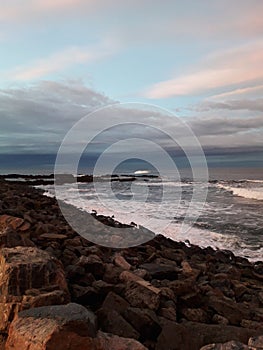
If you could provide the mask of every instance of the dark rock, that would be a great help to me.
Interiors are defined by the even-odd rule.
[[[138,332],[133,328],[131,324],[126,321],[117,311],[113,310],[111,310],[101,309],[97,311],[97,315],[101,329],[105,332],[114,334],[123,337],[128,338],[132,338],[138,340],[140,336],[139,332]]]
[[[152,339],[156,340],[161,331],[161,327],[159,323],[158,319],[156,315],[152,310],[146,309],[142,309],[138,308],[128,307],[124,312],[123,314],[126,320],[139,332],[140,332],[142,340],[143,339]]]

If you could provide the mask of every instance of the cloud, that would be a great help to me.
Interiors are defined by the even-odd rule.
[[[60,52],[51,55],[47,57],[34,62],[29,66],[21,67],[17,67],[8,73],[4,74],[8,79],[20,81],[24,81],[37,79],[45,77],[52,73],[60,72],[75,65],[91,63],[104,58],[108,57],[112,55],[116,52],[117,48],[116,44],[112,41],[107,40],[101,44],[97,45],[93,47],[71,47],[67,48]]]
[[[263,40],[250,45],[221,52],[208,56],[203,64],[193,69],[191,73],[187,72],[183,75],[164,81],[155,84],[146,90],[143,94],[148,98],[152,99],[169,98],[174,96],[187,95],[192,95],[206,93],[211,93],[217,89],[228,88],[235,86],[256,82],[262,86],[263,76],[262,64],[263,60]]]
[[[237,110],[235,111],[242,110],[262,112],[263,112],[263,98],[258,98],[260,99],[251,99],[231,100],[227,100],[223,102],[216,102],[212,101],[204,102],[199,109],[200,111],[204,111],[216,109],[223,109],[232,111]]]
[[[43,81],[29,87],[8,89],[0,89],[0,145],[1,153],[27,152],[28,150],[42,153],[55,152],[67,131],[82,117],[93,110],[102,106],[113,103],[108,97],[87,87],[80,81],[57,82],[51,81]]]
[[[65,135],[74,124],[90,112],[116,102],[103,94],[85,86],[81,81],[56,82],[52,81],[42,81],[27,87],[21,87],[9,89],[0,89],[0,153],[10,154],[15,153],[56,153]],[[195,117],[188,117],[186,121],[198,138],[205,149],[212,148],[222,149],[237,148],[248,149],[263,147],[263,116],[247,116],[235,115],[229,116],[220,114],[219,116],[210,111],[206,115],[196,113]],[[105,132],[97,137],[92,144],[92,151],[96,152],[117,141],[137,137],[158,142],[160,146],[170,150],[177,148],[173,141],[157,130],[153,130],[147,126],[149,121],[154,120],[162,131],[165,128],[172,130],[179,137],[184,138],[184,128],[176,119],[172,122],[166,118],[165,112],[156,112],[146,109],[139,108],[136,104],[129,106],[129,116],[140,121],[140,125],[121,125],[116,129]],[[110,109],[101,113],[96,123],[90,125],[87,130],[82,129],[72,145],[72,151],[89,133],[96,135],[105,128],[105,121],[109,118],[118,124],[127,123],[127,110],[121,105],[117,105],[113,115]]]

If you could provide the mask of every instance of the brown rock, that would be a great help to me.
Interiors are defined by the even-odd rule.
[[[137,341],[133,339],[129,339],[120,337],[115,335],[109,334],[104,333],[99,331],[97,340],[98,338],[99,349],[97,350],[147,350],[147,348]]]
[[[130,307],[125,310],[123,314],[126,320],[139,332],[140,332],[142,340],[143,339],[157,339],[157,338],[161,331],[161,327],[159,323],[158,319],[156,315],[152,310],[144,309]]]
[[[139,281],[143,281],[143,278],[138,275],[133,273],[129,271],[123,271],[120,275],[119,277],[121,281],[125,282],[129,282],[133,281],[135,282],[141,280]]]
[[[252,347],[252,349],[256,348],[256,350],[260,350],[263,349],[263,335],[259,335],[261,336],[252,337],[249,339],[248,344],[249,347]]]
[[[245,345],[239,342],[233,341],[231,341],[224,344],[211,344],[203,347],[199,350],[249,350],[248,346]]]
[[[115,259],[114,257],[114,261],[115,265],[125,270],[129,270],[131,269],[131,265],[127,262],[123,256],[119,254],[116,254]]]
[[[96,335],[97,329],[96,318],[94,314],[77,304],[70,304],[62,306],[53,306],[30,309],[19,313],[17,319],[11,324],[5,350],[66,350],[95,349],[93,337]]]
[[[162,331],[157,340],[156,350],[198,350],[204,345],[216,343],[224,343],[233,340],[246,344],[253,333],[258,335],[257,331],[233,326],[213,325],[191,322],[187,322],[180,324],[163,319],[162,320]]]
[[[244,319],[249,319],[250,310],[248,309],[246,305],[240,303],[236,303],[229,299],[219,299],[215,297],[211,297],[208,302],[208,305],[213,308],[216,312],[229,320],[230,324],[235,325],[239,325],[243,318]]]
[[[102,305],[102,309],[107,310],[114,310],[118,312],[118,313],[122,313],[129,307],[129,303],[124,299],[118,295],[113,292],[109,292],[104,301]]]
[[[99,309],[97,313],[98,318],[101,329],[105,332],[114,334],[123,337],[128,338],[139,339],[140,334],[133,328],[131,324],[126,321],[119,313],[114,310]]]
[[[2,317],[0,319],[0,331],[4,332],[12,320],[16,313],[27,308],[53,304],[60,304],[68,302],[70,298],[66,283],[64,271],[60,262],[48,254],[48,253],[36,248],[20,247],[14,248],[5,248],[0,251],[0,291],[1,295],[0,302],[0,309]]]
[[[95,277],[100,278],[102,278],[103,275],[105,270],[105,266],[104,266],[103,262],[99,256],[92,254],[88,256],[81,256],[77,262],[76,264],[85,268],[87,272],[88,272],[92,273]]]
[[[162,279],[173,280],[177,278],[178,276],[179,269],[177,268],[176,264],[165,264],[167,263],[162,264],[152,263],[147,263],[140,265],[140,268],[146,270],[152,279]]]
[[[16,217],[8,215],[1,215],[0,218],[0,229],[3,230],[9,227],[10,228],[14,229],[12,230],[17,230],[24,224],[25,220],[21,218]]]
[[[210,320],[209,319],[208,315],[203,309],[199,308],[187,308],[182,310],[182,314],[187,320],[195,322],[206,323]]]
[[[160,289],[153,287],[150,283],[143,280],[139,280],[135,282],[128,282],[127,285],[125,293],[125,297],[126,299],[132,306],[142,308],[148,308],[152,310],[157,310],[160,304]]]
[[[65,240],[66,238],[67,240],[67,236],[62,234],[50,233],[43,233],[45,234],[41,234],[39,237],[40,240],[61,241]]]
[[[159,314],[160,316],[168,319],[169,320],[176,322],[177,320],[177,314],[175,308],[171,307],[166,307],[168,308],[161,308],[159,312]]]

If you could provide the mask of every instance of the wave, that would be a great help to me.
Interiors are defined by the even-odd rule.
[[[250,199],[259,200],[263,200],[263,187],[245,188],[247,187],[237,187],[221,184],[217,184],[217,187],[224,189],[230,192],[234,195],[245,198]]]

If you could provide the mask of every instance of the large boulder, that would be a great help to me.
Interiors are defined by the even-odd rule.
[[[252,329],[248,329],[232,326],[218,325],[214,325],[192,322],[187,322],[180,324],[162,319],[162,331],[157,339],[156,350],[198,350],[204,345],[216,343],[224,343],[232,340],[247,344],[248,340],[251,336],[260,334],[259,332]]]
[[[70,298],[63,268],[60,262],[46,252],[36,248],[30,247],[15,247],[13,248],[3,248],[0,252],[0,310],[1,314],[0,323],[0,332],[5,332],[16,313],[22,310],[45,305],[62,304],[69,302]]]
[[[64,350],[97,349],[93,339],[96,335],[97,331],[97,325],[96,316],[81,305],[71,303],[67,305],[50,306],[46,306],[23,311],[18,314],[17,319],[12,322],[10,326],[8,338],[6,344],[6,350]]]

